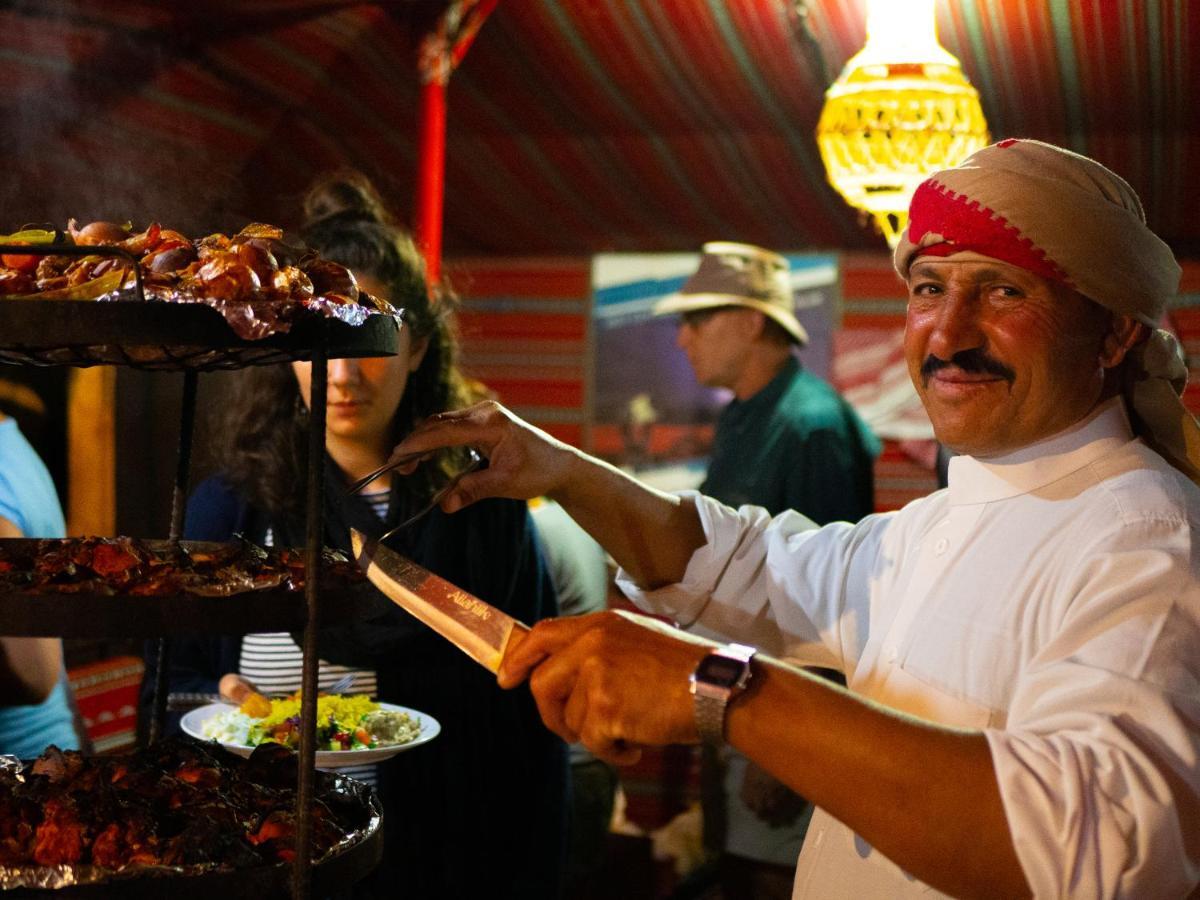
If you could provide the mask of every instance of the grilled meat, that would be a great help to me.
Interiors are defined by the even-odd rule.
[[[107,595],[165,596],[181,593],[220,596],[246,591],[282,587],[296,592],[304,589],[304,555],[282,547],[268,552],[246,541],[188,547],[166,542],[149,543],[126,537],[0,541],[0,590],[29,592],[84,593]],[[362,573],[341,554],[327,549],[323,555],[323,571],[330,585],[341,587],[363,581]]]
[[[247,761],[216,746],[179,738],[166,740],[130,756],[88,758],[51,747],[18,778],[6,773],[0,776],[0,866],[96,865],[118,873],[131,867],[156,865],[240,868],[291,860],[295,852],[295,763],[292,753],[281,767],[280,748],[265,746]],[[312,810],[314,856],[320,857],[363,827],[362,810],[347,811],[344,797],[336,797],[334,807],[315,799]],[[258,783],[254,775],[269,775],[268,783]],[[287,784],[279,769],[293,776]]]

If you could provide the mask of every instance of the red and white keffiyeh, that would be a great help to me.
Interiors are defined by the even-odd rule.
[[[911,202],[908,223],[892,258],[897,272],[906,280],[911,263],[920,256],[971,253],[993,258],[1067,285],[1111,311],[1132,316],[1154,328],[1177,289],[1182,271],[1168,246],[1147,227],[1141,202],[1129,184],[1097,161],[1039,141],[1011,139],[977,151],[956,167],[936,172],[918,187]],[[1194,481],[1200,484],[1200,426],[1179,400],[1188,375],[1180,343],[1168,332],[1157,329],[1128,356],[1126,395],[1136,430],[1159,452]]]

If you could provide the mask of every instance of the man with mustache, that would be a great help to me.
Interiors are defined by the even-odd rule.
[[[636,759],[641,745],[723,739],[819,806],[798,863],[794,896],[825,898],[930,896],[1183,897],[1200,881],[1200,489],[1200,427],[1178,400],[1187,374],[1176,339],[1155,327],[1181,276],[1170,249],[1147,228],[1139,200],[1124,180],[1091,159],[1036,141],[1008,140],[987,148],[920,185],[893,261],[909,292],[905,348],[910,373],[940,440],[959,454],[950,463],[949,486],[894,513],[818,528],[793,511],[772,518],[759,508],[730,509],[698,494],[659,494],[524,425],[493,404],[435,418],[401,444],[400,452],[468,442],[491,457],[490,469],[463,481],[448,510],[487,496],[553,495],[623,565],[622,587],[641,605],[697,633],[740,641],[724,648],[651,619],[605,614],[586,620],[540,624],[507,655],[499,677],[505,687],[528,679],[550,727],[617,762]],[[778,655],[844,671],[849,687],[843,690],[775,660]]]

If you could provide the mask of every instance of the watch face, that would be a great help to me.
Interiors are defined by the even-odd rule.
[[[696,674],[697,679],[721,687],[735,687],[745,668],[745,663],[724,657],[711,655],[702,660]]]

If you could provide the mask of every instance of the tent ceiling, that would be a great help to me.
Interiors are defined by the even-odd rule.
[[[825,85],[864,40],[864,0],[810,0],[805,28],[791,0],[501,0],[449,85],[445,247],[448,255],[588,254],[595,251],[692,249],[713,238],[747,240],[779,248],[883,248],[880,239],[826,184],[813,137]],[[193,0],[188,4],[122,0],[26,0],[0,9],[0,55],[5,69],[0,146],[10,170],[0,187],[0,228],[69,217],[157,218],[185,229],[235,228],[249,219],[293,223],[299,195],[314,174],[347,163],[375,177],[406,216],[412,209],[418,92],[415,46],[445,5],[441,0],[365,3],[312,0]],[[1096,0],[938,0],[940,37],[978,88],[994,137],[1025,136],[1054,141],[1095,156],[1126,176],[1144,199],[1152,225],[1183,254],[1200,255],[1200,124],[1200,16],[1187,0],[1120,4]]]

